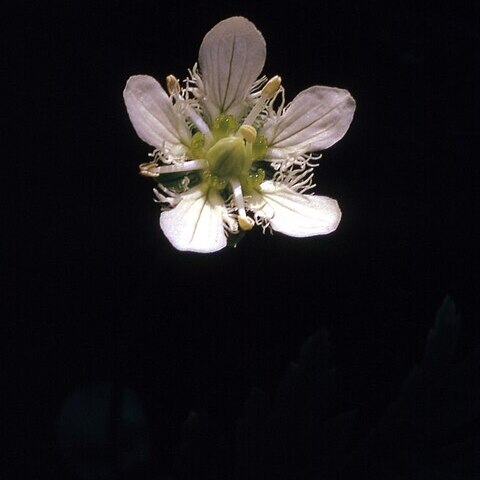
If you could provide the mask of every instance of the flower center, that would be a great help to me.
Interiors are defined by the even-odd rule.
[[[251,230],[255,223],[253,219],[247,216],[243,194],[248,194],[257,187],[265,178],[265,170],[258,168],[252,168],[253,162],[264,158],[268,147],[266,138],[258,134],[253,125],[245,122],[240,127],[236,119],[230,115],[222,114],[213,121],[211,128],[211,137],[206,137],[200,130],[193,135],[190,146],[190,155],[194,158],[204,159],[206,165],[202,173],[204,179],[211,188],[222,191],[229,186],[238,212],[238,225],[243,231]]]
[[[254,186],[255,180],[258,176],[257,169],[252,169],[253,162],[264,158],[268,145],[265,137],[258,135],[256,129],[250,125],[243,125],[239,127],[237,120],[231,115],[222,114],[213,121],[211,128],[212,137],[210,141],[200,132],[196,132],[192,138],[190,148],[190,157],[205,159],[207,166],[204,176],[208,178],[210,184],[218,189],[222,189],[234,178],[238,179],[244,187]]]

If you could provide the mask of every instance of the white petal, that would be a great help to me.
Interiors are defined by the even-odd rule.
[[[355,108],[355,102],[347,90],[320,86],[313,86],[303,91],[296,96],[280,117],[268,119],[262,132],[268,139],[273,152],[283,149],[292,151],[297,150],[305,152],[312,152],[326,149],[341,139],[348,129],[352,120]]]
[[[175,112],[171,100],[160,84],[152,77],[145,75],[138,75],[130,77],[123,92],[125,104],[131,121],[139,137],[147,143],[155,147],[161,147],[164,142],[173,145],[188,141],[189,136],[187,127],[184,119]]]
[[[337,227],[341,218],[341,211],[336,200],[328,197],[300,194],[285,186],[271,181],[266,181],[260,185],[260,192],[254,195],[249,205],[250,209],[256,211],[257,215],[267,218],[272,228],[277,231],[293,237],[304,237],[332,233]]]
[[[245,99],[252,85],[262,71],[266,56],[266,47],[264,38],[253,23],[242,17],[232,17],[220,22],[209,31],[204,38],[199,51],[199,63],[204,87],[205,105],[212,119],[222,112],[226,112],[233,115],[238,115],[245,106]]]
[[[222,215],[225,209],[223,200],[215,190],[211,189],[207,192],[205,185],[200,185],[183,194],[180,203],[173,209],[162,213],[160,217],[160,225],[163,231],[174,247],[180,250],[207,253],[216,251],[226,247],[226,236],[224,230]]]

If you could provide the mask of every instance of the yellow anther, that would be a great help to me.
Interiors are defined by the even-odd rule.
[[[255,142],[257,136],[257,132],[255,128],[253,126],[249,125],[243,125],[239,128],[238,132],[248,143],[252,143]]]
[[[176,94],[180,92],[180,84],[178,80],[174,75],[171,74],[166,77],[167,90],[170,95]]]
[[[269,98],[273,97],[280,87],[281,83],[281,77],[277,75],[273,77],[265,84],[265,85],[262,90],[262,95],[267,97]]]
[[[252,218],[245,215],[240,215],[238,218],[238,223],[242,231],[251,231],[255,224],[255,222]]]
[[[148,177],[157,177],[159,176],[158,169],[158,163],[155,161],[150,161],[152,162],[143,163],[139,165],[139,171],[140,175]]]

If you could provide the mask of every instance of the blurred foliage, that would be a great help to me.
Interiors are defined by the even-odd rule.
[[[325,329],[318,330],[300,349],[298,359],[290,364],[279,385],[275,397],[271,399],[261,390],[254,388],[246,400],[241,418],[237,420],[234,442],[228,441],[220,428],[203,413],[191,411],[182,428],[180,445],[177,450],[174,466],[176,480],[215,479],[251,480],[314,479],[451,480],[480,478],[480,432],[478,426],[480,411],[480,347],[461,361],[455,362],[455,353],[460,331],[460,320],[452,300],[447,296],[438,312],[435,323],[427,338],[425,353],[420,363],[414,366],[404,382],[397,398],[373,425],[366,425],[358,410],[339,412],[336,399],[335,370],[330,366],[328,337]],[[132,478],[153,478],[139,471],[137,467],[148,459],[149,447],[141,405],[135,393],[128,389],[116,390],[110,385],[102,385],[75,393],[66,403],[58,422],[59,439],[71,467],[81,479]]]
[[[139,472],[139,467],[150,458],[150,442],[147,431],[146,420],[141,403],[136,393],[128,388],[124,388],[117,384],[102,383],[77,390],[66,401],[57,419],[57,433],[61,448],[69,465],[78,478],[82,480],[101,480],[113,478],[122,478],[124,472]]]

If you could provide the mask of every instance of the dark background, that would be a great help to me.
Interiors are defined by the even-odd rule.
[[[6,235],[9,248],[6,271],[10,280],[6,298],[11,311],[6,352],[9,365],[14,366],[17,455],[29,451],[30,461],[20,467],[44,471],[52,478],[68,478],[54,436],[55,419],[67,397],[77,388],[99,381],[117,381],[136,390],[144,404],[151,431],[156,472],[169,472],[181,425],[191,409],[204,411],[229,430],[241,412],[243,401],[254,385],[272,395],[280,377],[304,341],[321,326],[328,327],[339,386],[339,406],[359,406],[375,417],[397,394],[403,378],[420,357],[438,305],[450,293],[463,317],[460,355],[469,353],[480,340],[478,317],[478,148],[478,9],[473,2],[432,3],[420,2],[288,2],[286,6],[264,2],[108,2],[91,4],[77,2],[26,7],[13,19],[7,61],[12,60],[4,101],[14,107],[7,119],[14,132],[15,152],[5,156],[12,173],[3,190],[17,193],[18,201],[6,201],[5,230],[18,225],[20,236]],[[329,236],[304,239],[250,232],[237,248],[206,255],[177,252],[158,228],[159,207],[152,202],[151,182],[137,175],[137,165],[146,160],[149,149],[135,134],[123,106],[122,90],[129,75],[144,73],[162,80],[171,72],[181,79],[196,60],[202,37],[218,21],[232,15],[244,15],[255,23],[267,41],[266,75],[281,74],[289,101],[305,87],[317,84],[347,88],[358,102],[354,120],[345,138],[326,152],[316,172],[317,193],[337,198],[344,214],[338,230]]]

